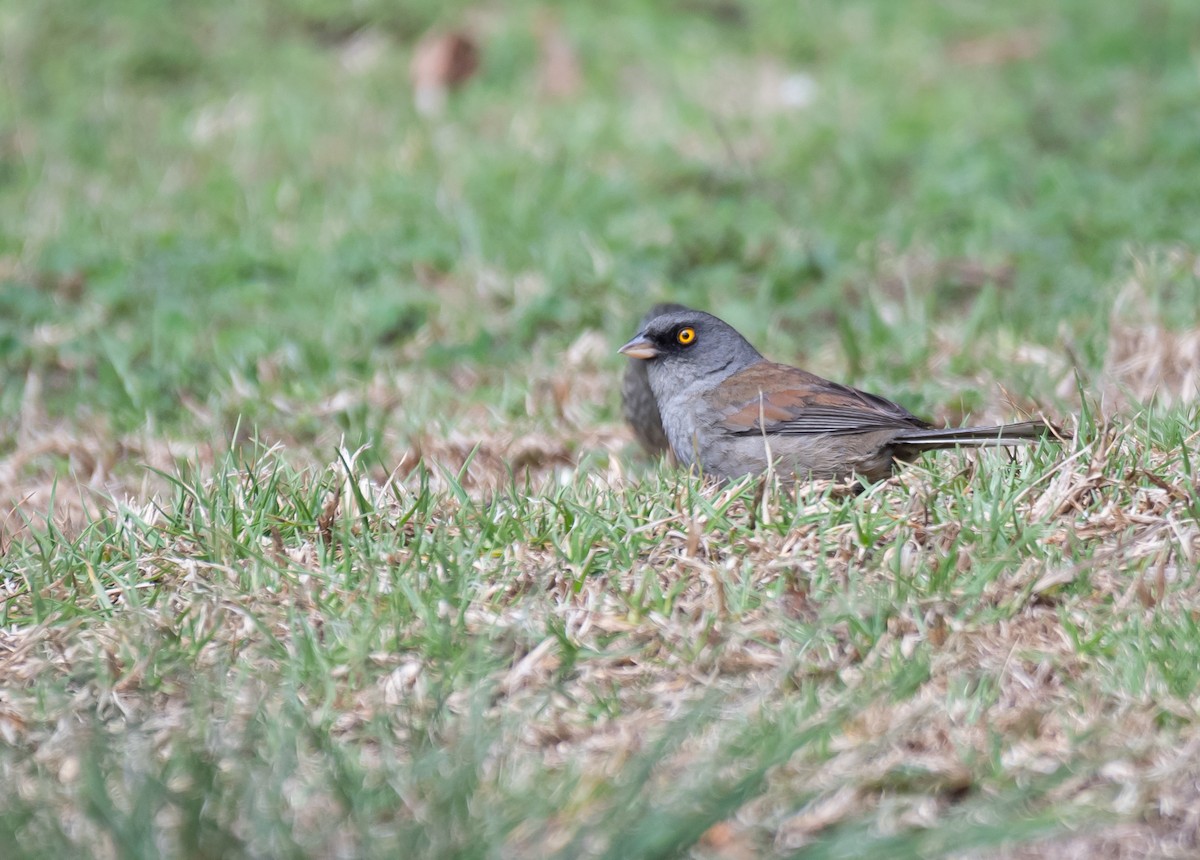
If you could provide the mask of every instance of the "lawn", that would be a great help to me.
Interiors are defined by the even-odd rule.
[[[819,858],[1195,857],[1200,851],[1200,48],[1200,5],[1189,0],[956,2],[683,0],[589,4],[268,0],[171,4],[146,0],[0,0],[0,783],[0,844],[6,857]],[[1015,454],[941,452],[854,496],[838,486],[711,485],[642,455],[619,417],[620,347],[651,303],[668,299],[718,313],[770,356],[884,395],[939,423],[988,423],[1045,415],[1075,434]],[[409,69],[419,42],[454,31],[478,46],[479,68],[437,108],[418,110]]]

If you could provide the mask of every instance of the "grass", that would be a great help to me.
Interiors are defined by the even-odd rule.
[[[1142,3],[698,3],[537,6],[267,0],[241,4],[0,3],[0,771],[0,837],[15,856],[564,857],[892,857],[1191,856],[1196,852],[1197,650],[1200,203],[1188,190],[1200,169],[1194,3]],[[1076,439],[1019,454],[937,455],[856,497],[822,485],[799,492],[708,486],[638,456],[618,418],[616,349],[652,300],[679,300],[723,315],[769,355],[885,394],[938,421],[993,421],[1040,411],[1073,427]],[[432,117],[415,110],[406,78],[415,42],[431,27],[466,27],[482,45],[482,69]],[[583,86],[550,95],[545,33],[566,38]]]

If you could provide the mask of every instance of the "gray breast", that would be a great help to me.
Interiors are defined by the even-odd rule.
[[[687,386],[673,385],[669,375],[651,372],[650,379],[662,416],[663,426],[675,456],[683,465],[692,465],[699,458],[703,464],[703,452],[700,446],[700,438],[704,438],[702,410],[706,407],[702,396],[704,385],[700,380]]]

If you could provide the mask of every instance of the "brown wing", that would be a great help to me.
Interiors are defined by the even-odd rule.
[[[710,394],[709,403],[720,410],[722,429],[734,435],[756,435],[764,433],[787,435],[833,434],[852,434],[882,430],[926,428],[931,426],[902,407],[878,396],[829,381],[800,369],[763,361],[729,377],[719,387],[721,407]]]

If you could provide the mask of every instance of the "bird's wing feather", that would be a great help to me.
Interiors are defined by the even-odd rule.
[[[720,409],[720,424],[726,432],[736,435],[754,435],[764,433],[787,435],[850,434],[892,429],[909,431],[930,426],[900,406],[880,397],[829,381],[797,368],[765,362],[760,362],[732,376],[722,384],[724,408]]]

